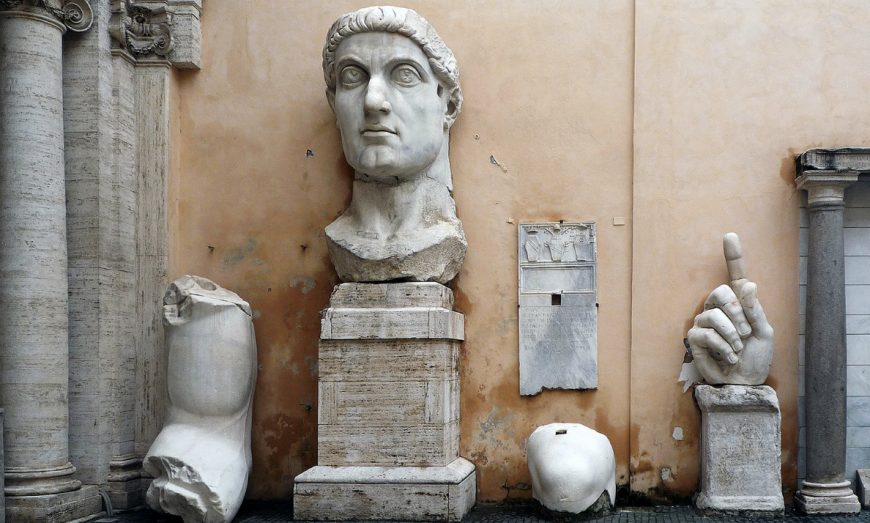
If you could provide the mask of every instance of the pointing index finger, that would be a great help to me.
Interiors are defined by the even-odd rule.
[[[742,255],[742,249],[738,235],[732,232],[728,232],[723,239],[723,249],[727,267],[732,286],[742,284],[746,279],[746,273],[745,266]]]

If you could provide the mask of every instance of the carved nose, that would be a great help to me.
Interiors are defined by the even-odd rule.
[[[369,84],[365,99],[365,109],[367,113],[379,112],[384,114],[391,112],[392,108],[391,104],[386,98],[384,91],[384,87],[378,83],[374,78]]]

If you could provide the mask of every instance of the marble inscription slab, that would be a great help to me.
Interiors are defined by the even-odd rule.
[[[520,392],[522,396],[538,394],[543,388],[558,389],[597,389],[597,279],[595,229],[594,222],[581,223],[546,223],[520,224],[518,234]]]

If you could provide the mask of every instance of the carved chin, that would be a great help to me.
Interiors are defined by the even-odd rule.
[[[391,175],[395,169],[396,163],[396,155],[395,151],[387,147],[366,147],[357,158],[357,165],[354,167],[359,171],[369,175]]]

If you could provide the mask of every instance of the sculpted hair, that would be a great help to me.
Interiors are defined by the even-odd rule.
[[[451,108],[454,116],[459,114],[462,102],[462,95],[459,83],[459,74],[457,62],[452,52],[440,38],[432,25],[412,9],[388,7],[368,7],[343,15],[336,20],[328,31],[326,42],[323,49],[323,71],[328,90],[334,94],[336,87],[335,52],[343,40],[355,34],[370,32],[383,32],[400,34],[414,41],[423,51],[429,59],[430,66],[437,77],[449,90]]]

